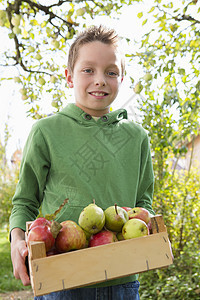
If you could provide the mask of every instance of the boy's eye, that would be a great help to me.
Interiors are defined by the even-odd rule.
[[[112,77],[118,77],[119,75],[117,72],[113,71],[108,71],[108,75]]]
[[[88,73],[89,74],[93,72],[92,70],[93,69],[87,68],[83,70],[84,73]]]

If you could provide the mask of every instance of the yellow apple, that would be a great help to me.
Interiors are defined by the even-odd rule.
[[[140,237],[145,236],[149,234],[149,230],[145,222],[139,219],[129,219],[125,224],[122,229],[122,234],[125,240]]]

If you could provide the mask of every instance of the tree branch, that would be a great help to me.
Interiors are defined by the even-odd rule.
[[[194,18],[191,16],[183,14],[183,15],[178,17],[178,16],[173,18],[175,19],[175,20],[179,22],[184,21],[189,21],[194,23],[192,24],[200,24],[200,20],[198,20]]]

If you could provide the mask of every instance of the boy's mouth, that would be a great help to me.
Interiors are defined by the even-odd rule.
[[[99,92],[95,91],[97,92],[89,92],[89,94],[94,96],[99,97],[107,96],[108,94],[108,93],[100,91]]]

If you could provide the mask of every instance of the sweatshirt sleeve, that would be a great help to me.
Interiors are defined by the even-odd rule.
[[[25,231],[26,227],[26,221],[31,221],[35,219],[39,212],[39,208],[41,204],[43,198],[43,194],[49,170],[50,166],[49,152],[43,135],[39,127],[36,123],[33,127],[30,133],[24,148],[22,160],[20,170],[19,179],[13,199],[12,198],[13,207],[10,218],[10,231],[14,228],[18,227]]]
[[[141,146],[141,155],[140,174],[140,178],[138,188],[137,198],[136,205],[138,207],[143,207],[147,209],[151,214],[155,214],[152,208],[153,195],[154,185],[154,178],[152,162],[151,155],[150,146],[148,136],[146,136]]]

